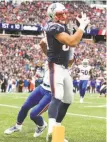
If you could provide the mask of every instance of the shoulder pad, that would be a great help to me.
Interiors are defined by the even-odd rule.
[[[48,33],[54,36],[65,31],[65,27],[62,25],[57,23],[53,23],[53,24],[49,26]]]

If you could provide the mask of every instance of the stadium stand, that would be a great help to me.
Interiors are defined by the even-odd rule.
[[[21,76],[24,81],[25,78],[30,79],[34,78],[36,81],[36,75],[35,75],[37,67],[39,66],[40,67],[46,58],[46,57],[39,48],[39,47],[38,43],[40,39],[37,37],[22,36],[11,38],[13,37],[7,36],[6,37],[1,34],[0,39],[0,75],[1,85],[4,77],[5,79],[6,77],[7,81],[12,78],[13,85]],[[47,20],[46,14],[46,10],[48,6],[51,2],[32,1],[30,2],[28,1],[17,4],[13,3],[10,1],[6,3],[4,1],[0,1],[0,23],[14,24],[27,25],[39,25],[43,27],[48,19]],[[74,17],[77,16],[83,11],[90,17],[91,21],[90,25],[88,26],[86,34],[93,35],[93,36],[98,35],[106,35],[106,23],[105,19],[106,15],[106,9],[104,8],[98,8],[94,7],[92,8],[84,2],[77,1],[73,2],[68,2],[64,1],[63,4],[69,9],[71,17],[71,19],[74,29],[77,29],[75,19]],[[105,59],[106,57],[106,46],[104,41],[102,42],[97,43],[93,42],[81,41],[81,43],[77,46],[79,46],[78,51],[77,49],[75,53],[76,55],[76,62],[71,73],[74,77],[75,73],[78,64],[80,64],[82,59],[87,57],[90,61],[90,64],[93,68],[95,73],[95,77],[103,77],[103,72],[105,71],[106,65]],[[94,30],[94,33],[89,31]],[[6,83],[6,88],[8,85],[8,83]]]
[[[11,2],[8,2],[6,3],[2,1],[1,3],[0,1],[0,22],[12,23],[12,24],[16,23],[23,24],[30,24],[28,25],[40,24],[44,25],[47,20],[46,14],[46,10],[48,6],[51,2],[42,2],[38,1],[28,2],[30,1],[23,2],[19,5],[16,5]],[[91,24],[92,28],[99,28],[103,29],[106,28],[106,23],[105,19],[106,15],[106,9],[104,8],[102,9],[94,7],[92,8],[84,2],[74,1],[68,2],[64,1],[66,2],[63,2],[68,9],[69,9],[71,13],[71,18],[72,16],[74,17],[78,15],[83,11],[91,18]]]

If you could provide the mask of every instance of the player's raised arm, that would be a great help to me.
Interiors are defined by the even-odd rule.
[[[82,13],[81,12],[82,18],[77,17],[76,19],[77,19],[80,24],[79,28],[78,29],[75,33],[76,34],[70,35],[64,32],[61,33],[56,35],[55,38],[62,43],[67,45],[70,46],[76,46],[80,41],[83,35],[84,30],[87,25],[88,25],[90,21],[88,17],[87,18],[85,12],[84,14]]]
[[[86,27],[90,22],[89,18],[87,17],[85,13],[82,12],[81,14],[81,18],[77,17],[76,16],[76,20],[80,23],[80,25],[78,29],[75,33],[74,35],[69,35],[69,33],[67,33],[64,29],[61,31],[61,25],[59,29],[57,27],[59,26],[55,27],[54,26],[52,27],[51,28],[52,30],[51,31],[56,39],[61,43],[72,47],[72,46],[76,46],[80,41],[83,35],[84,31],[84,30]],[[50,5],[48,8],[47,15],[48,13],[48,17],[50,17],[50,18],[54,24],[55,25],[56,22],[58,26],[59,23],[59,25],[62,24],[62,26],[65,25],[67,25],[69,22],[69,18],[68,13],[69,13],[65,7],[61,5],[55,4],[57,5],[53,4],[55,5]],[[57,29],[56,31],[58,32],[54,33],[55,29]]]

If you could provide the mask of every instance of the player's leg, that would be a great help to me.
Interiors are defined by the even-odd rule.
[[[93,87],[94,93],[95,95],[96,91],[95,86]]]
[[[79,93],[81,98],[83,96],[83,92],[82,88],[83,82],[84,81],[80,80],[79,87]]]
[[[33,107],[38,104],[40,100],[41,100],[43,96],[41,92],[41,86],[39,86],[32,92],[31,93],[21,108],[21,110],[19,112],[17,119],[17,123],[22,124],[27,115],[28,111]]]
[[[83,94],[82,94],[84,98],[85,94],[87,88],[88,80],[85,80],[83,83],[82,90],[83,90]]]
[[[69,74],[68,70],[65,70],[64,86],[64,94],[63,99],[58,110],[58,113],[56,121],[57,123],[61,123],[64,118],[69,107],[72,102],[74,97],[73,88],[73,82],[71,76]]]
[[[47,141],[51,141],[50,138],[49,138],[52,133],[53,129],[53,126],[57,125],[56,124],[56,119],[58,111],[58,108],[60,104],[64,94],[63,85],[63,80],[64,76],[63,74],[63,70],[62,66],[54,64],[49,64],[50,76],[50,83],[51,87],[52,95],[53,96],[51,102],[49,106],[48,113],[49,120],[48,121],[48,128]]]
[[[100,94],[101,95],[99,97],[103,96],[103,93],[106,98],[106,85],[102,85],[99,92]]]
[[[68,70],[65,69],[64,72],[63,77],[64,75],[64,80],[63,81],[64,85],[62,87],[64,88],[62,89],[64,92],[64,94],[61,102],[58,109],[58,113],[56,119],[56,126],[62,125],[61,124],[62,120],[63,120],[70,105],[73,99],[73,87],[72,80],[69,74]],[[64,138],[64,142],[67,142],[66,138],[65,140]]]
[[[52,99],[48,109],[48,118],[49,116],[48,125],[48,133],[49,135],[52,134],[53,126],[57,125],[56,124],[56,119],[58,112],[58,108],[60,105],[61,101],[60,100],[55,98],[56,97],[52,97]]]
[[[100,87],[102,86],[98,85],[97,86],[97,91],[99,94],[100,91]]]
[[[95,86],[92,86],[92,93],[95,93]]]
[[[73,100],[74,96],[73,90],[73,86],[72,81],[73,83],[71,76],[69,74],[68,70],[65,70],[64,86],[64,96],[59,108],[57,117],[56,121],[57,123],[61,123],[64,118],[69,107]]]
[[[27,115],[29,110],[34,106],[38,104],[38,103],[41,99],[42,97],[40,93],[41,93],[40,90],[40,86],[36,88],[29,96],[25,102],[22,106],[19,112],[17,117],[17,121],[16,125],[4,131],[5,134],[10,134],[14,132],[19,131],[22,129],[22,123],[23,123],[25,118],[26,118]]]
[[[65,69],[64,82],[64,95],[59,107],[57,116],[56,121],[56,126],[62,125],[61,124],[66,115],[68,109],[73,100],[74,95],[73,90],[73,82],[71,76],[69,74],[68,70]],[[64,142],[68,142],[65,138],[64,141]]]
[[[92,95],[94,92],[94,88],[95,87],[91,86],[91,91]]]
[[[82,87],[83,81],[81,80],[80,79],[79,88],[80,99],[80,103],[83,103],[83,92]]]
[[[82,92],[80,100],[80,103],[83,103],[84,98],[85,94],[87,88],[88,80],[83,80],[82,83],[82,89],[81,87]]]
[[[40,136],[43,132],[47,125],[47,124],[43,119],[41,115],[43,113],[48,109],[49,104],[51,101],[51,95],[50,91],[48,91],[44,89],[41,87],[40,89],[42,95],[43,93],[43,98],[41,99],[37,105],[37,106],[34,107],[31,112],[30,115],[31,120],[33,120],[33,121],[37,126],[37,128],[34,134],[34,137],[36,137]]]

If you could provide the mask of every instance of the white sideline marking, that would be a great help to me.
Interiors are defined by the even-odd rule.
[[[84,102],[84,104],[94,104],[91,102]],[[74,103],[81,103],[78,101],[74,101]]]
[[[66,114],[73,116],[71,115],[83,117],[87,117],[99,119],[107,119],[106,117],[94,116],[86,115],[80,114],[68,113]]]
[[[11,105],[1,104],[0,105],[0,106],[13,108],[19,108],[21,107]]]
[[[27,99],[29,97],[27,96],[21,96],[19,95],[20,96],[15,95],[17,96],[13,95],[15,96],[7,95],[3,96],[5,95],[0,95],[3,97],[9,97],[15,99]],[[88,102],[84,102],[84,104],[90,104],[99,105],[97,104],[104,105],[102,103],[98,103]],[[81,104],[79,103],[81,102],[77,101],[74,100],[73,102],[79,104],[77,103]]]
[[[104,105],[102,103],[98,103],[88,102],[83,102],[83,104],[90,104],[99,105],[97,104]],[[74,101],[74,103],[79,103],[80,105],[80,102],[78,101]]]
[[[15,97],[12,99],[25,99],[29,97],[27,97]]]
[[[68,113],[66,114],[71,116],[73,116],[71,115],[83,117],[87,117],[99,119],[107,119],[106,117],[94,116],[86,115],[80,114]],[[4,104],[0,104],[0,106],[8,107],[13,108],[21,108],[18,106],[8,105]]]
[[[12,96],[8,96],[6,95],[4,96],[2,95],[1,97],[7,97],[5,98],[9,97],[7,98],[19,99],[25,99],[29,97],[27,96],[23,97],[25,96],[14,96],[16,95]]]
[[[100,108],[107,107],[107,105],[101,105],[97,106],[83,106],[85,107],[89,107],[96,108]]]

